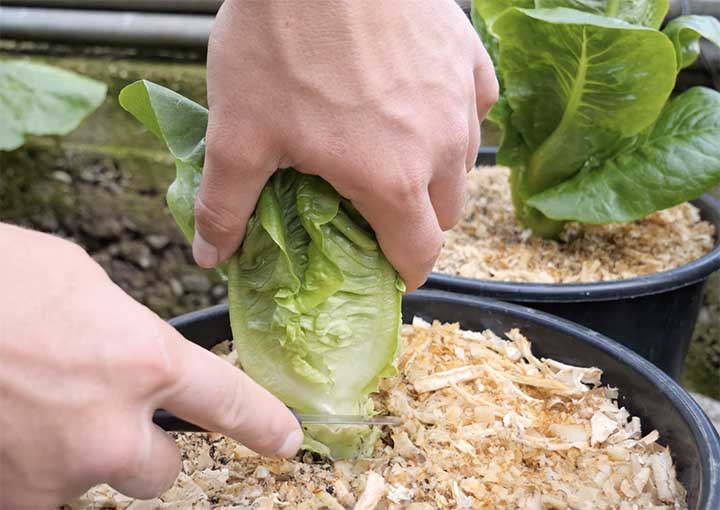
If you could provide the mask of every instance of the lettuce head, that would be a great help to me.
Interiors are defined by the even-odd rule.
[[[371,229],[354,208],[323,179],[289,169],[277,171],[263,189],[240,249],[219,270],[227,280],[233,343],[244,371],[294,410],[307,413],[373,415],[371,392],[375,391],[381,378],[393,374],[400,346],[401,300],[404,285],[378,246]],[[179,226],[190,242],[194,234],[193,204],[199,188],[204,156],[208,112],[205,108],[170,90],[145,80],[128,85],[120,94],[120,104],[166,144],[176,163],[177,175],[167,192],[168,207]],[[332,458],[352,458],[371,450],[380,432],[368,427],[305,426],[305,448]]]

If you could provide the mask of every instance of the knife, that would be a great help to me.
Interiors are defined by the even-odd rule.
[[[337,415],[311,414],[299,413],[292,409],[290,410],[301,425],[345,425],[380,426],[384,425],[391,426],[398,426],[402,424],[402,419],[394,416],[376,416],[368,417],[353,415]],[[164,410],[159,410],[154,413],[153,422],[165,431],[186,432],[207,432],[206,430],[191,423],[185,421]]]

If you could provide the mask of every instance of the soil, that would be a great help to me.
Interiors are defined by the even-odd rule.
[[[713,249],[716,232],[713,225],[701,220],[698,209],[688,203],[654,213],[645,218],[630,223],[598,226],[569,223],[562,234],[560,242],[531,237],[531,233],[516,222],[511,201],[509,182],[509,168],[497,167],[480,167],[469,175],[468,194],[465,216],[458,226],[447,234],[446,244],[435,267],[435,271],[481,279],[518,282],[555,283],[596,282],[631,278],[672,269],[689,263]]]
[[[11,153],[0,153],[0,220],[57,235],[76,242],[86,249],[119,286],[163,317],[167,318],[222,302],[227,294],[225,284],[212,272],[202,270],[193,264],[189,246],[165,206],[164,193],[173,176],[172,163],[168,160],[153,161],[144,156],[81,151],[51,146],[31,145]]]

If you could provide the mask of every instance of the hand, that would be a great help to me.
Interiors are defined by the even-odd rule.
[[[211,35],[208,57],[208,98],[210,110],[205,167],[200,191],[195,205],[196,235],[193,250],[197,264],[209,268],[227,259],[238,248],[262,187],[276,169],[291,166],[302,172],[320,175],[352,202],[373,227],[383,251],[412,291],[423,283],[432,268],[443,241],[443,232],[456,224],[463,210],[467,171],[473,167],[480,142],[480,122],[497,99],[498,87],[491,61],[461,9],[451,0],[398,1],[316,0],[227,0],[222,6]]]
[[[0,508],[11,510],[38,510],[56,507],[98,483],[107,483],[131,497],[150,498],[162,493],[174,482],[181,466],[174,440],[151,422],[153,411],[162,407],[202,427],[224,433],[265,455],[290,456],[298,449],[302,436],[298,423],[284,405],[227,362],[182,338],[174,329],[114,285],[98,265],[77,246],[54,237],[0,224],[0,325]]]

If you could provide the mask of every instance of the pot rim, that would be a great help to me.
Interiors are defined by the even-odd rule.
[[[667,292],[703,281],[720,268],[720,200],[707,193],[699,198],[690,202],[701,209],[702,217],[714,224],[716,231],[716,242],[712,250],[701,257],[679,267],[664,271],[627,279],[598,282],[563,284],[551,284],[486,280],[435,272],[431,273],[423,288],[428,288],[456,292],[474,295],[481,294],[488,297],[516,302],[589,302],[628,299]]]

